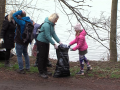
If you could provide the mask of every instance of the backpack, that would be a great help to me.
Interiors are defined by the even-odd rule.
[[[44,31],[40,31],[41,28],[44,23],[42,23],[38,28],[36,34],[36,39],[38,35],[38,34]]]
[[[24,43],[31,43],[33,39],[33,33],[34,25],[30,22],[24,21],[26,22],[24,32],[23,30],[22,38]]]
[[[36,33],[36,39],[38,35],[38,34],[42,32],[44,32],[44,30],[42,31],[40,31],[41,28],[44,23],[44,21],[38,28],[37,32]]]

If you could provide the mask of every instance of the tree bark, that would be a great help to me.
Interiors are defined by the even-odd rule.
[[[5,13],[5,8],[6,0],[0,0],[0,40],[1,38],[1,33],[2,23],[4,19]],[[0,42],[0,48],[2,48],[2,44]]]
[[[112,4],[111,13],[111,22],[110,35],[110,61],[117,62],[117,50],[116,41],[116,37],[117,29],[116,31],[117,23],[117,8],[118,0],[112,0]]]

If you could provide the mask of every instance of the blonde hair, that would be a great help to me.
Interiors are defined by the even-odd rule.
[[[78,32],[77,30],[75,36],[79,36],[81,32],[80,29]]]
[[[48,19],[50,19],[48,20],[54,23],[59,17],[57,13],[52,13],[54,14],[50,15]]]
[[[8,16],[8,21],[11,22],[12,18],[12,16],[15,12],[15,10],[12,10]]]
[[[78,22],[74,27],[74,28],[76,32],[75,36],[79,36],[79,35],[82,31],[80,22],[79,24]]]

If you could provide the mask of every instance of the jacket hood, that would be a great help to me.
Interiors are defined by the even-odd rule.
[[[84,28],[80,34],[81,35],[86,36],[86,30],[85,32]]]
[[[22,17],[21,19],[28,22],[31,22],[30,17]]]
[[[45,22],[52,24],[50,25],[56,25],[50,21],[49,20],[47,16],[44,21]]]

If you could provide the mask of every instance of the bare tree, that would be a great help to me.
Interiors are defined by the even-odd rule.
[[[85,9],[82,7],[92,7],[88,5],[85,5],[85,0],[78,1],[74,0],[71,0],[71,2],[78,4],[75,6],[69,4],[68,1],[64,0],[58,0],[60,4],[63,9],[63,10],[66,14],[68,17],[68,18],[70,22],[70,17],[71,15],[75,15],[76,19],[80,22],[84,29],[88,31],[92,31],[91,30],[95,32],[93,33],[95,33],[97,37],[91,36],[93,35],[88,32],[87,31],[87,35],[94,39],[98,42],[100,43],[109,50],[111,50],[108,48],[110,47],[102,43],[103,41],[107,41],[109,40],[108,36],[107,38],[101,38],[98,32],[99,31],[107,32],[109,37],[110,27],[110,22],[109,24],[110,20],[110,17],[105,17],[103,11],[101,14],[99,19],[95,18],[89,18],[89,14],[86,18],[84,15],[82,15],[81,11]],[[71,13],[66,13],[68,12],[64,9],[64,5],[68,7],[71,11]],[[72,28],[72,25],[71,26]]]

